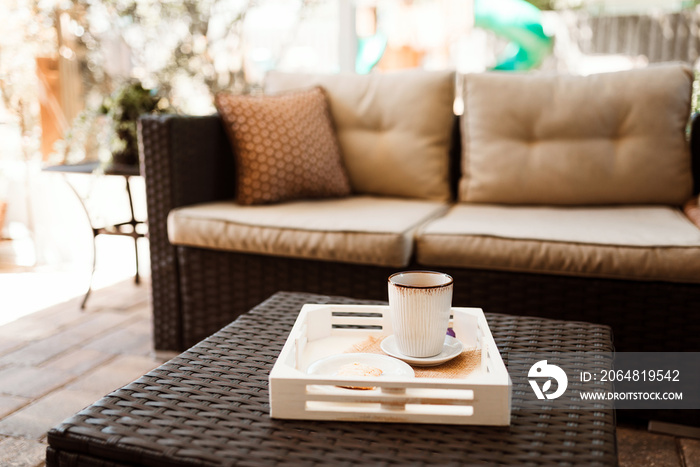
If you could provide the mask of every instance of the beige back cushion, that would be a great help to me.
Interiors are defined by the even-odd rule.
[[[448,200],[450,196],[448,171],[451,129],[453,124],[454,74],[450,72],[409,71],[392,73],[315,75],[272,72],[266,77],[265,92],[271,94],[319,85],[326,90],[351,186],[356,193],[440,200]]]
[[[692,71],[684,65],[666,64],[637,70],[591,75],[586,77],[549,74],[520,74],[490,73],[466,75],[463,88],[465,111],[461,121],[463,144],[463,173],[459,189],[459,201],[490,203],[562,205],[635,204],[681,204],[689,198],[692,188],[691,163],[685,130],[690,111]]]

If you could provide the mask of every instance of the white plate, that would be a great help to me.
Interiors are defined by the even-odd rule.
[[[380,345],[381,349],[386,353],[396,358],[415,366],[435,366],[446,362],[460,355],[463,349],[463,344],[456,338],[446,335],[442,352],[436,356],[422,358],[406,356],[399,351],[395,335],[390,335],[383,340]]]
[[[382,369],[382,376],[399,376],[414,377],[415,374],[412,368],[401,360],[383,355],[366,353],[344,353],[330,356],[319,360],[311,364],[307,370],[307,374],[326,376],[335,376],[339,369],[346,364],[359,363]]]

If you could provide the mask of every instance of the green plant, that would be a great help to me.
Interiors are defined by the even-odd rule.
[[[145,89],[139,81],[130,81],[116,90],[113,94],[104,99],[99,109],[99,113],[108,117],[111,135],[110,148],[113,163],[134,165],[138,164],[137,127],[138,118],[144,114],[164,113],[169,111],[167,99],[161,97],[153,90]]]

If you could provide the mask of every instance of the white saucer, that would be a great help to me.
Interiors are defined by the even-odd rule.
[[[361,353],[347,353],[329,356],[314,362],[307,368],[307,373],[312,375],[335,376],[339,368],[345,365],[355,363],[360,363],[381,369],[382,373],[380,377],[393,376],[399,376],[414,377],[415,374],[412,368],[407,364],[394,358],[379,354]]]
[[[422,367],[435,366],[444,363],[460,355],[463,349],[463,344],[457,339],[448,335],[445,336],[445,343],[440,354],[430,357],[412,357],[402,354],[398,349],[395,335],[390,335],[383,340],[380,345],[381,349],[386,353],[391,356],[404,361],[414,366],[424,366]]]

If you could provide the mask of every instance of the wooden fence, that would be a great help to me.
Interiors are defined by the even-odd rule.
[[[633,56],[645,55],[650,63],[669,61],[681,61],[693,64],[700,56],[700,10],[690,9],[676,13],[652,13],[645,15],[623,16],[595,16],[581,15],[577,30],[572,32],[572,37],[584,54],[621,54]]]

